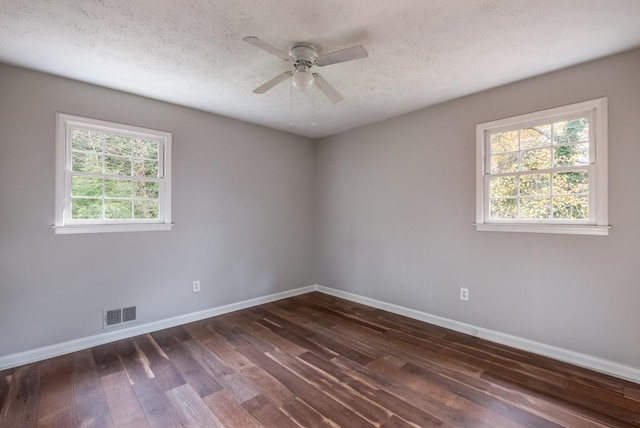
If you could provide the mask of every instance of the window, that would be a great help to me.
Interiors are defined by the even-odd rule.
[[[170,173],[171,133],[57,113],[56,161],[56,210],[54,230],[57,234],[161,230],[171,230],[171,177]]]
[[[476,229],[483,231],[500,231],[608,235],[607,215],[607,98],[594,100],[477,125],[477,190]]]

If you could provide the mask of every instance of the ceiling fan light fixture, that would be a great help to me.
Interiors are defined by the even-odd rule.
[[[292,45],[288,53],[254,36],[243,37],[245,42],[287,61],[292,63],[294,70],[290,71],[284,71],[252,91],[257,94],[262,94],[286,80],[290,79],[292,91],[294,86],[300,91],[305,91],[312,87],[316,88],[335,104],[343,100],[343,96],[319,73],[311,72],[311,68],[315,66],[322,67],[368,57],[368,53],[364,47],[359,45],[332,52],[319,56],[316,47],[310,44],[302,42]]]
[[[292,83],[295,88],[301,91],[305,91],[312,86],[314,82],[314,78],[308,67],[298,67],[294,72],[292,76]]]

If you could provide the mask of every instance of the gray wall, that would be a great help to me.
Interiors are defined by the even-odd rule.
[[[320,140],[317,155],[317,283],[437,315],[635,366],[640,367],[640,250],[640,136],[640,50],[634,51],[487,91]],[[609,237],[488,232],[476,232],[471,224],[475,219],[475,124],[483,122],[604,96],[609,96],[609,218],[613,228]],[[457,298],[461,285],[470,289],[470,302],[462,302]]]
[[[140,324],[307,285],[314,284],[314,205],[313,194],[314,144],[311,140],[186,108],[5,65],[0,65],[0,356],[103,332],[101,309],[126,304],[137,304]],[[172,213],[175,226],[171,232],[118,233],[54,236],[54,135],[56,111],[169,131],[173,133],[173,190]],[[191,290],[191,280],[202,281],[202,291],[195,295]]]
[[[636,130],[640,117],[640,50],[635,51],[477,94],[321,140],[313,141],[222,117],[5,65],[0,68],[0,356],[101,333],[101,309],[122,304],[138,304],[140,323],[148,322],[317,283],[511,334],[640,367],[640,310],[640,262],[638,258],[640,195],[640,134]],[[472,225],[475,213],[475,127],[477,123],[603,96],[609,96],[609,217],[613,228],[609,237],[476,232]],[[173,232],[55,235],[51,229],[54,213],[54,132],[56,111],[170,131],[173,135]],[[470,302],[458,301],[458,287],[470,287]],[[198,294],[191,293],[191,280],[201,279],[203,290]]]

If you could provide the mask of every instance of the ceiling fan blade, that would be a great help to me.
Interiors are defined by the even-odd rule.
[[[250,36],[248,37],[244,37],[242,40],[254,46],[264,50],[285,60],[292,60],[288,53],[254,36]]]
[[[293,72],[285,71],[274,78],[268,81],[262,85],[252,91],[257,94],[262,94],[269,90],[290,77]]]
[[[318,73],[313,73],[314,81],[318,89],[334,103],[338,103],[344,99],[343,96]]]
[[[318,57],[316,63],[318,66],[322,66],[354,60],[368,57],[368,54],[365,48],[361,45],[357,45],[352,47],[326,54]]]

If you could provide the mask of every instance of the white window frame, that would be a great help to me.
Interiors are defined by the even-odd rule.
[[[479,124],[476,128],[476,231],[522,232],[592,235],[608,235],[610,227],[608,223],[607,166],[607,97],[574,104]],[[490,219],[489,214],[489,184],[491,176],[489,166],[489,134],[519,129],[539,124],[562,120],[578,114],[586,114],[589,118],[590,145],[589,149],[590,161],[586,167],[589,175],[589,220],[522,220]]]
[[[165,231],[172,229],[171,214],[171,150],[172,134],[168,132],[71,115],[57,112],[56,117],[55,214],[55,223],[53,227],[56,234],[100,233],[107,232]],[[77,128],[94,130],[138,138],[152,139],[159,142],[159,196],[158,219],[83,220],[71,219],[70,214],[71,192],[71,131],[73,127]]]

